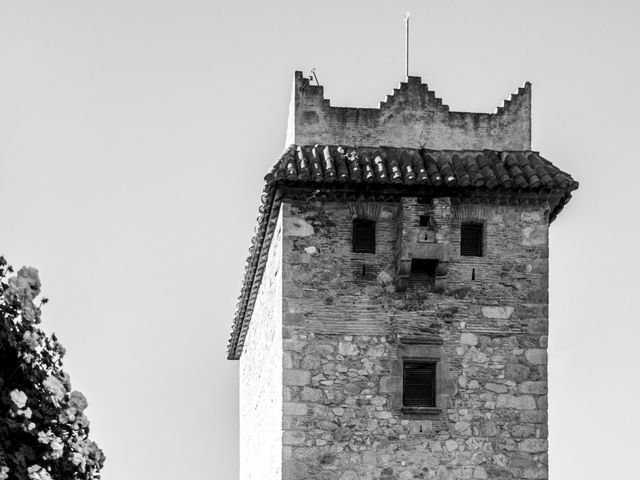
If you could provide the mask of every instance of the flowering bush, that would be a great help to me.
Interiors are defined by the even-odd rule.
[[[98,479],[105,458],[100,448],[88,438],[89,423],[83,411],[87,406],[86,398],[79,392],[71,390],[70,378],[62,369],[62,361],[65,351],[54,335],[48,336],[39,328],[41,308],[47,299],[38,300],[40,281],[36,269],[24,267],[15,274],[4,258],[0,257],[0,480],[45,480]]]

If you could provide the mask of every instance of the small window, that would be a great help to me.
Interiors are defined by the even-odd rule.
[[[436,407],[436,366],[438,364],[434,361],[409,361],[405,360],[403,364],[403,407]]]
[[[479,223],[461,223],[460,254],[463,256],[482,256],[483,250],[483,225]]]
[[[431,217],[432,216],[424,215],[420,215],[419,218],[419,225],[422,227],[433,227],[433,223],[434,223]]]
[[[353,219],[353,225],[352,238],[353,252],[360,253],[375,253],[375,222],[373,221],[361,219]]]

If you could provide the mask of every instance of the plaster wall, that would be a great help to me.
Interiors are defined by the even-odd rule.
[[[484,113],[453,112],[422,83],[420,77],[410,77],[404,82],[377,108],[352,108],[331,106],[329,100],[325,99],[323,87],[311,84],[300,72],[295,72],[285,147],[291,144],[306,145],[323,144],[336,145],[385,146],[412,148],[471,150],[531,150],[531,86],[528,82],[506,101],[494,114]]]
[[[280,214],[275,230],[264,273],[240,361],[240,480],[280,480],[282,476],[282,405],[283,391],[282,378],[283,372],[282,357],[282,217]]]

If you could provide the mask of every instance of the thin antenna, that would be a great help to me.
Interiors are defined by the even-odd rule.
[[[409,76],[409,26],[410,12],[405,12],[405,72],[407,79]]]
[[[311,71],[310,80],[312,77],[315,81],[317,86],[319,86],[320,85],[316,74],[315,68],[312,68]]]

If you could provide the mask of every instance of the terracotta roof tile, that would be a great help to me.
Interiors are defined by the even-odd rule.
[[[535,152],[457,151],[439,151],[381,147],[347,147],[327,145],[290,146],[267,175],[256,233],[252,241],[245,271],[245,276],[228,349],[228,359],[236,359],[240,356],[256,296],[262,277],[282,195],[282,187],[292,186],[316,190],[320,188],[335,188],[370,189],[404,191],[406,195],[434,194],[455,196],[465,191],[491,192],[510,191],[515,194],[528,192],[553,193],[561,197],[550,215],[550,222],[554,219],[570,199],[572,191],[578,188],[578,183],[568,174],[562,171]]]

